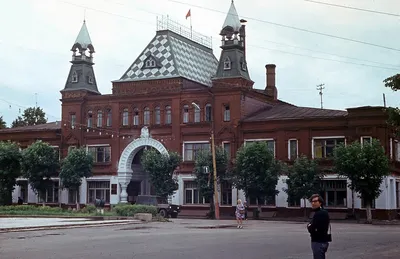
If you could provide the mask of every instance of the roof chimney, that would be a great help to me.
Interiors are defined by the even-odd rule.
[[[272,97],[275,100],[277,100],[277,90],[275,82],[275,71],[276,65],[274,64],[268,64],[265,66],[266,70],[266,86],[265,90],[268,96]]]

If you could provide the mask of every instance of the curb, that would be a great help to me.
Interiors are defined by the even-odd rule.
[[[134,218],[135,217],[121,216],[78,216],[52,215],[6,215],[2,214],[4,215],[0,215],[0,218],[63,218],[67,219],[71,218],[74,219],[79,218],[83,219],[100,220],[133,220]]]
[[[123,222],[103,223],[97,223],[81,224],[61,225],[38,226],[28,227],[5,228],[0,228],[0,233],[19,232],[33,231],[46,230],[70,229],[75,228],[79,228],[98,227],[109,226],[120,225],[139,224],[144,222],[138,221],[130,221],[128,222]]]

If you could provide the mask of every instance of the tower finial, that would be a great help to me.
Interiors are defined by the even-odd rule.
[[[86,18],[86,7],[84,10],[84,17],[83,21],[85,24]],[[234,0],[232,0],[232,1],[233,1]]]

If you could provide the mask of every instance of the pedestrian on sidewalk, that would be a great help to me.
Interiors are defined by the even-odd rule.
[[[248,205],[246,200],[243,202],[245,210],[244,217],[245,220],[248,220]]]
[[[237,224],[238,224],[237,228],[243,228],[242,222],[245,216],[245,208],[243,204],[242,203],[241,199],[238,199],[237,202],[236,210],[235,212]]]
[[[311,237],[311,246],[313,254],[313,259],[325,259],[327,255],[325,255],[327,251],[329,246],[329,242],[331,242],[331,235],[328,231],[330,227],[330,220],[329,215],[327,211],[323,209],[323,198],[318,194],[313,194],[310,199],[314,213],[313,219],[311,221],[307,226],[308,231]]]

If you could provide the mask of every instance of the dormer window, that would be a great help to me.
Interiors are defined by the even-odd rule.
[[[242,58],[240,63],[241,67],[241,68],[243,71],[247,71],[247,67],[246,60],[245,62],[243,58]]]
[[[76,71],[75,70],[72,74],[72,83],[77,83],[78,81],[78,75]]]
[[[224,70],[230,70],[231,68],[231,61],[229,57],[227,57],[226,59],[225,57],[224,64]]]
[[[153,68],[157,65],[156,64],[155,60],[151,58],[152,59],[148,59],[145,63],[145,67],[148,68]]]
[[[93,77],[94,76],[89,75],[88,78],[88,82],[89,84],[93,84],[93,80],[94,82]]]

